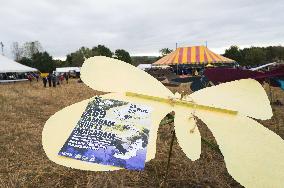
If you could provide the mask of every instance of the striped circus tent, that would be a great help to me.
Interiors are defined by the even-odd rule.
[[[155,62],[154,65],[168,65],[187,64],[214,64],[218,63],[221,64],[225,64],[234,63],[235,61],[217,54],[209,50],[207,47],[203,46],[195,46],[191,47],[182,47],[178,48],[173,52],[172,52],[164,57]]]

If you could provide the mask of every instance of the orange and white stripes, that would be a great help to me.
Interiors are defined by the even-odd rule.
[[[214,53],[204,46],[195,46],[191,47],[182,47],[162,58],[153,64],[160,65],[165,65],[184,64],[204,64],[225,63],[232,63],[236,61],[230,59]]]

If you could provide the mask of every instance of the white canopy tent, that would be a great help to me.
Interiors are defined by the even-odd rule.
[[[56,68],[56,71],[54,72],[63,73],[67,73],[71,71],[80,72],[80,67],[62,67],[60,68]]]
[[[147,69],[148,69],[152,68],[152,64],[140,64],[136,67],[138,68],[145,71]]]
[[[147,69],[155,68],[164,69],[170,68],[170,66],[166,65],[161,65],[147,64],[140,64],[136,67],[138,68],[145,71]]]
[[[16,62],[4,56],[0,55],[0,73],[13,73],[18,72],[16,73],[29,72],[33,72],[38,71],[37,69],[26,66]]]

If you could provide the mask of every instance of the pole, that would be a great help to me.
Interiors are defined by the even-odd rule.
[[[273,100],[273,96],[271,86],[271,82],[269,77],[268,79],[269,91],[270,99],[271,101],[270,102],[272,105],[274,101]]]
[[[172,152],[173,145],[175,137],[175,130],[172,131],[172,136],[170,145],[168,157],[166,171],[164,178],[161,184],[160,183],[160,187],[163,187],[167,179],[169,171],[170,163]]]
[[[178,43],[176,41],[176,51],[177,49]],[[178,74],[178,62],[177,64],[177,76]]]
[[[3,42],[0,42],[1,47],[2,55],[4,55],[4,50],[3,49],[4,45]]]
[[[273,104],[274,100],[273,102],[273,95],[271,87],[271,80],[272,79],[268,78],[269,89],[270,101],[271,99],[270,103]],[[270,69],[268,66],[268,71],[270,71]]]

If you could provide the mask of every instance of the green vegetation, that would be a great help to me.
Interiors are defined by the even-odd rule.
[[[66,59],[65,66],[82,66],[83,63],[86,58],[89,58],[95,56],[100,56],[113,57],[131,64],[131,60],[130,56],[128,52],[122,49],[119,49],[114,52],[116,53],[111,52],[111,50],[107,47],[103,45],[99,45],[92,48],[82,47],[78,50],[77,51],[67,55]]]
[[[31,42],[26,42],[22,45],[15,41],[12,45],[12,53],[14,57],[15,61],[19,62],[25,65],[36,68],[42,72],[52,72],[57,67],[65,67],[70,66],[81,67],[85,59],[95,56],[103,56],[116,58],[131,64],[132,62],[129,52],[123,49],[117,49],[114,54],[107,46],[101,45],[95,46],[91,48],[85,47],[84,46],[80,48],[76,51],[66,55],[66,61],[55,59],[46,52],[43,49],[39,41],[33,41]]]
[[[133,64],[134,66],[138,66],[140,64],[151,64],[155,62],[161,58],[172,52],[174,50],[167,48],[163,48],[159,50],[159,51],[161,55],[161,56],[133,56],[131,57],[132,59]]]
[[[129,53],[126,51],[122,49],[117,49],[115,52],[115,58],[116,58],[122,61],[132,64],[132,60]]]
[[[134,66],[138,66],[140,64],[151,64],[158,60],[158,57],[154,56],[134,56],[130,57],[132,58],[132,63]]]
[[[173,53],[173,50],[168,48],[162,48],[159,52],[163,55],[161,56],[166,56],[166,55],[171,53],[172,51]]]
[[[253,47],[241,49],[237,46],[231,46],[230,48],[225,51],[224,56],[232,59],[238,62],[240,65],[245,66],[251,66],[264,64],[277,61],[283,61],[284,59],[284,47],[280,46],[259,47]]]
[[[43,72],[51,72],[56,69],[55,63],[50,55],[46,52],[38,52],[34,54],[33,54],[31,58],[24,57],[19,60],[20,63],[22,64],[36,68],[40,71]]]

